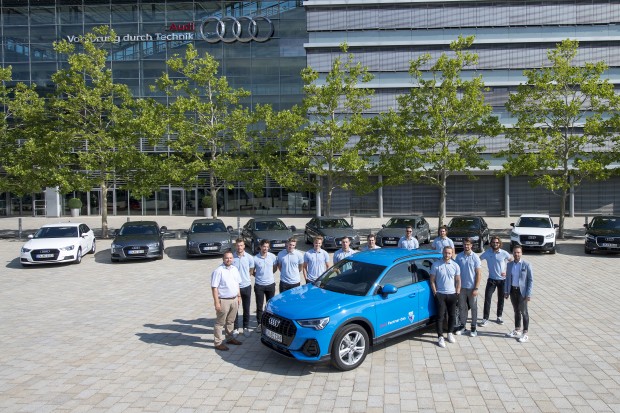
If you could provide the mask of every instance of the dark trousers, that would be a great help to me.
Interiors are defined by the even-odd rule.
[[[297,287],[301,285],[302,284],[298,283],[291,284],[280,281],[279,284],[279,292],[281,293],[291,289]]]
[[[510,294],[510,299],[513,306],[514,311],[515,329],[520,331],[521,325],[521,318],[523,318],[523,330],[524,332],[528,331],[529,324],[528,303],[527,298],[522,296],[519,287],[511,287]]]
[[[497,317],[502,317],[504,304],[504,286],[505,280],[497,280],[489,278],[486,285],[485,290],[485,296],[483,314],[483,319],[487,320],[489,319],[492,297],[496,289],[498,290],[497,307]]]
[[[437,325],[437,333],[438,337],[443,337],[443,326],[445,318],[446,310],[448,314],[448,332],[453,333],[455,328],[456,320],[456,313],[457,301],[458,299],[456,294],[445,294],[437,293],[436,296],[438,316]]]
[[[257,320],[258,324],[261,324],[261,319],[262,319],[264,303],[274,297],[275,293],[275,282],[269,285],[261,285],[255,284],[254,289],[256,299],[257,313]]]
[[[465,327],[467,319],[468,312],[468,308],[471,308],[471,331],[476,331],[477,319],[477,296],[473,296],[474,288],[461,288],[458,302],[459,310],[459,327]]]
[[[240,294],[242,303],[243,317],[243,328],[249,328],[250,315],[251,297],[251,285],[240,288]],[[238,329],[238,313],[236,318],[235,316],[234,329]]]

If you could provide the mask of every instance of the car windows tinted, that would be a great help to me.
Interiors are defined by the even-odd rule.
[[[551,228],[552,224],[548,218],[540,217],[526,217],[519,219],[516,226],[521,227],[546,228]]]
[[[620,219],[616,218],[598,217],[593,219],[591,224],[591,228],[596,229],[620,230]]]
[[[373,286],[380,274],[384,271],[385,267],[380,265],[351,261],[346,259],[339,262],[320,277],[316,285],[321,288],[331,291],[346,294],[360,296],[366,295],[371,287]]]
[[[330,228],[334,229],[343,228],[350,228],[349,224],[346,220],[342,219],[330,219],[328,220],[321,220],[320,228],[328,229]]]
[[[133,225],[129,226],[123,226],[120,231],[118,235],[154,235],[158,233],[157,227],[149,225]]]
[[[210,222],[208,223],[198,223],[193,225],[191,229],[191,233],[201,233],[222,232],[227,232],[227,230],[223,223],[219,222]]]
[[[393,218],[391,219],[390,219],[386,225],[387,228],[405,228],[408,226],[412,226],[413,228],[416,224],[416,220],[414,219]]]
[[[414,268],[410,264],[410,262],[404,262],[398,264],[391,268],[381,281],[381,286],[384,286],[388,284],[391,284],[398,288],[401,288],[414,283],[416,279],[415,275],[410,271]]]
[[[474,219],[454,219],[450,222],[449,226],[450,228],[471,229],[477,229],[479,226],[478,220]]]

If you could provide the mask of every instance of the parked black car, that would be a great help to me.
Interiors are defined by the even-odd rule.
[[[453,217],[448,225],[448,237],[453,241],[455,248],[463,248],[463,240],[468,237],[472,239],[473,248],[475,252],[483,252],[484,246],[489,243],[489,229],[487,224],[482,216],[456,216],[458,217]]]
[[[350,248],[359,248],[360,244],[360,238],[359,234],[344,218],[334,217],[315,217],[306,224],[304,234],[306,243],[313,243],[315,236],[322,236],[324,240],[321,248],[328,249],[339,249],[341,246],[342,237],[350,237],[351,241]]]
[[[408,226],[412,226],[413,230],[412,236],[416,238],[420,244],[429,243],[431,235],[429,223],[421,216],[418,215],[414,216],[400,216],[392,217],[386,224],[382,225],[382,229],[377,233],[376,240],[378,246],[385,247],[396,247],[401,237],[405,236],[405,228]]]
[[[158,259],[162,259],[164,255],[164,235],[167,229],[164,225],[160,228],[156,221],[134,221],[123,224],[121,228],[115,231],[115,237],[112,242],[111,247],[111,262],[117,262],[121,260],[146,259],[153,258]]]
[[[271,217],[251,218],[244,226],[242,230],[242,236],[247,246],[249,246],[253,254],[257,253],[260,249],[260,242],[265,239],[270,241],[270,252],[278,252],[285,249],[287,240],[291,237],[296,229],[294,226],[287,227],[280,219]]]
[[[608,252],[620,252],[620,216],[613,216],[602,215],[593,217],[593,218],[589,224],[583,224],[586,229],[584,250],[586,254],[590,254],[595,251]]]
[[[187,236],[186,243],[186,257],[191,257],[205,255],[218,255],[222,254],[233,247],[233,237],[232,233],[233,229],[231,226],[226,227],[221,219],[198,219],[193,221],[188,231],[185,232]]]

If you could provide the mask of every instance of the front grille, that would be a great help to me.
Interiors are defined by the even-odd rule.
[[[199,246],[199,250],[202,252],[216,252],[221,250],[221,244],[220,242],[216,242],[212,243],[210,242],[208,243],[200,243]]]
[[[273,250],[281,250],[285,248],[286,246],[286,240],[271,240],[270,243],[270,249]]]
[[[612,236],[611,237],[607,236],[599,236],[596,238],[596,242],[598,245],[607,244],[615,244],[616,247],[620,246],[620,237],[616,237]]]
[[[60,253],[58,249],[40,249],[38,250],[33,250],[32,249],[31,254],[33,261],[54,261],[58,259],[59,253]],[[53,255],[49,257],[39,257],[42,255]]]
[[[129,246],[123,248],[124,255],[129,258],[134,257],[145,257],[147,254],[149,249],[148,246]],[[143,251],[139,253],[132,252],[130,251]]]
[[[295,337],[296,333],[296,327],[293,321],[265,312],[264,312],[262,316],[261,323],[263,327],[268,329],[278,334],[282,335],[282,344],[286,346],[290,345]]]
[[[382,240],[382,244],[385,245],[392,245],[394,246],[398,245],[399,237],[383,237]]]
[[[539,245],[544,243],[544,236],[532,235],[521,235],[520,238],[520,243],[523,245],[529,245],[527,244],[534,245]],[[529,244],[531,243],[536,243],[534,244]]]

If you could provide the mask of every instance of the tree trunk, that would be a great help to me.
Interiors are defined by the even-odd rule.
[[[108,231],[107,208],[107,183],[104,181],[102,181],[100,186],[101,192],[101,203],[100,201],[101,208],[102,230],[102,238],[108,238]]]
[[[213,218],[217,219],[219,211],[218,212],[217,197],[217,189],[215,186],[215,178],[213,172],[214,171],[210,171],[210,179],[209,177],[210,185],[210,192],[212,204],[212,212]]]
[[[447,178],[445,173],[441,173],[440,182],[441,182],[440,187],[440,198],[438,215],[439,219],[438,224],[438,228],[444,225],[445,213],[445,208],[447,193]]]
[[[565,189],[562,190],[561,203],[559,222],[559,227],[558,238],[563,239],[564,239],[564,224],[566,208],[566,202],[568,194],[568,191]]]
[[[326,210],[324,216],[331,216],[331,208],[332,196],[333,192],[332,177],[328,175],[327,178],[327,195]]]

